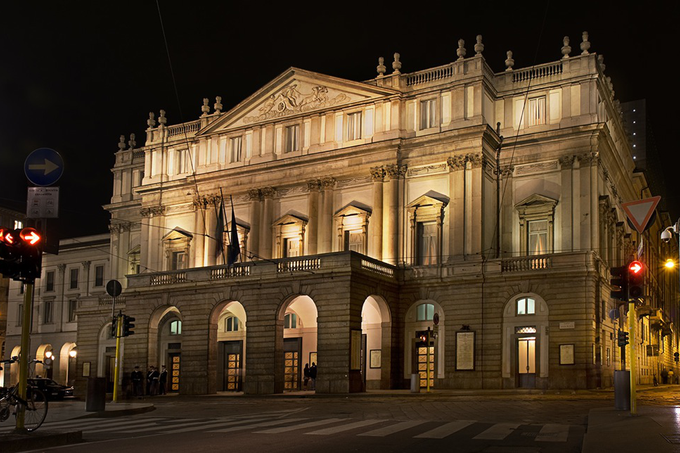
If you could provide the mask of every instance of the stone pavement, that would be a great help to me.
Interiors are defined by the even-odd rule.
[[[592,409],[588,416],[588,424],[582,447],[582,453],[598,453],[611,451],[622,452],[675,452],[680,453],[680,406],[641,406],[638,400],[637,413],[634,417],[629,411],[614,410],[613,391],[607,389],[590,391],[566,391],[578,395],[586,395],[595,392],[611,394],[611,408]],[[87,412],[85,401],[68,401],[51,403],[46,422],[68,420],[87,417],[114,417],[141,413],[154,410],[153,399],[137,402],[107,403],[103,412]],[[18,452],[81,442],[82,436],[80,430],[53,432],[40,429],[33,433],[23,434],[0,434],[0,452],[5,453]],[[508,396],[517,396],[518,390],[501,391],[439,390],[435,393],[441,396],[470,395],[486,396],[504,394]],[[430,395],[414,394],[401,390],[385,390],[361,394],[339,395],[317,395],[321,397],[338,396],[344,397],[397,396],[429,397]],[[652,390],[662,390],[664,386],[638,386],[638,392],[642,393]],[[301,397],[314,397],[313,392],[300,392]],[[530,391],[526,394],[539,394],[542,392]],[[545,394],[545,398],[550,398],[550,394]]]

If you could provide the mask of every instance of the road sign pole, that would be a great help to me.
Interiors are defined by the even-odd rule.
[[[115,362],[114,381],[113,402],[118,402],[120,395],[120,382],[119,382],[121,374],[121,352],[120,341],[122,334],[122,315],[117,315],[116,332],[116,347]]]
[[[25,284],[23,311],[22,318],[22,325],[19,362],[19,380],[18,385],[19,397],[26,401],[27,393],[27,383],[29,367],[30,333],[31,316],[32,312],[33,291],[34,287],[33,282],[29,282]],[[25,407],[20,405],[17,409],[16,420],[16,432],[25,432]]]
[[[628,322],[629,320],[629,342],[630,352],[629,356],[630,368],[630,411],[631,415],[636,415],[636,350],[635,319],[636,321],[635,308],[635,301],[629,301]]]

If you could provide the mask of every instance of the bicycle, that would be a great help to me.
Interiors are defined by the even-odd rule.
[[[0,423],[7,421],[11,414],[18,416],[19,411],[23,410],[24,414],[24,427],[28,432],[32,432],[38,429],[44,421],[46,417],[48,409],[48,402],[44,393],[40,390],[31,386],[27,386],[26,393],[26,401],[19,396],[18,384],[11,387],[0,389]],[[9,359],[0,361],[0,364],[6,363],[11,364],[19,361],[19,357],[13,357]],[[43,363],[35,359],[30,362],[39,363]]]

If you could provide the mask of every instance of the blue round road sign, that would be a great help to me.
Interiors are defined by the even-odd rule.
[[[64,167],[64,163],[62,158],[58,152],[49,148],[40,148],[35,150],[26,158],[24,166],[25,175],[30,182],[38,186],[48,186],[53,184],[59,180],[63,173]]]

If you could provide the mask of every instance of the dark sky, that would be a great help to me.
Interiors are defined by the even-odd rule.
[[[538,6],[525,2],[355,2],[281,2],[273,6],[263,2],[160,2],[160,14],[156,2],[143,0],[136,2],[28,2],[24,5],[4,5],[0,20],[0,204],[25,209],[27,183],[22,163],[32,150],[45,146],[57,150],[65,160],[65,173],[60,182],[60,230],[62,238],[107,232],[108,214],[100,207],[110,201],[112,186],[111,171],[119,135],[136,133],[138,145],[143,145],[148,112],[166,109],[169,124],[198,119],[203,97],[221,96],[226,111],[291,66],[358,81],[373,78],[379,55],[390,67],[393,52],[401,53],[402,72],[411,72],[455,61],[458,38],[465,39],[469,57],[477,34],[484,35],[484,56],[495,72],[504,70],[505,51],[513,49],[516,68],[559,60],[563,36],[570,36],[574,56],[585,29],[590,33],[591,51],[605,55],[606,72],[612,79],[617,98],[622,102],[646,98],[653,134],[670,182],[675,182],[679,162],[676,136],[678,102],[676,33],[680,17],[677,2],[598,2],[544,2]],[[669,200],[673,219],[680,215],[678,200]],[[166,52],[161,16],[168,47]]]

